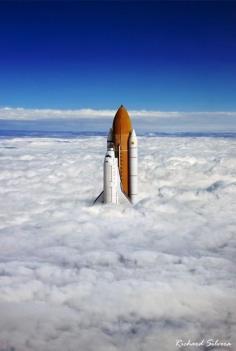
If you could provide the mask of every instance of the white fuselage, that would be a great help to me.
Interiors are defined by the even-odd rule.
[[[118,165],[117,158],[115,158],[114,150],[113,148],[109,148],[106,154],[104,161],[104,196],[103,201],[108,204],[110,203],[117,204],[118,202],[118,178],[119,180],[118,173]]]

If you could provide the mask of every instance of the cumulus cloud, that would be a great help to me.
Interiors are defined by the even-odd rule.
[[[102,166],[106,141],[103,137],[72,139],[23,138],[0,140],[1,154],[0,191],[2,200],[0,204],[0,351],[62,351],[66,350],[101,351],[176,351],[176,339],[198,341],[214,338],[232,343],[231,351],[236,349],[235,277],[235,243],[236,182],[235,139],[193,138],[139,138],[139,201],[134,207],[116,206],[91,206],[93,200],[102,189]]]
[[[93,118],[111,118],[115,116],[116,110],[108,109],[74,109],[76,110],[68,109],[30,109],[22,108],[0,107],[0,119],[12,120],[21,120],[64,119],[70,119]],[[193,118],[201,117],[205,118],[228,117],[236,117],[236,112],[226,112],[222,111],[216,112],[187,112],[169,111],[141,110],[129,110],[130,115],[134,118],[156,119],[161,118],[184,118],[188,117]]]

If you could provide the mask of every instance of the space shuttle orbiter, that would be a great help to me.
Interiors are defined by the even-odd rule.
[[[94,202],[108,203],[112,203],[116,204],[123,201],[129,201],[134,204],[137,200],[138,184],[138,176],[137,139],[135,131],[132,127],[131,121],[127,111],[122,104],[116,113],[113,121],[113,125],[109,132],[107,140],[107,152],[105,156],[104,162],[103,175],[104,173],[103,189],[102,193],[98,196]]]

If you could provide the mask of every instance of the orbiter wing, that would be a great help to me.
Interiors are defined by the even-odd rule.
[[[129,199],[123,191],[122,188],[122,184],[121,182],[119,170],[118,171],[118,178],[119,176],[118,185],[119,183],[118,190],[118,200],[120,204],[129,204],[130,206],[130,201]],[[93,204],[99,204],[104,203],[104,191],[102,191],[99,195],[94,201]]]

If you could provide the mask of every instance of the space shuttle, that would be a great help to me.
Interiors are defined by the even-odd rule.
[[[113,125],[108,134],[107,141],[107,150],[104,161],[103,168],[103,190],[99,196],[95,199],[94,203],[115,204],[129,202],[135,204],[137,200],[138,190],[138,149],[136,133],[132,126],[131,120],[127,111],[122,104],[117,111],[113,121]]]

